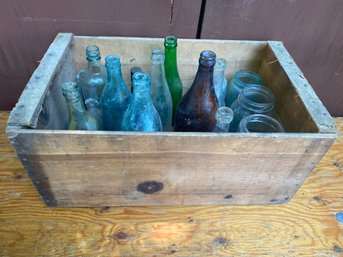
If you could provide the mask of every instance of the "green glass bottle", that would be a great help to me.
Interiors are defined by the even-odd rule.
[[[82,99],[80,90],[76,82],[65,82],[62,86],[62,93],[65,99],[67,106],[70,120],[68,126],[68,130],[99,130],[99,125],[94,117],[85,110],[85,106]]]
[[[177,65],[177,38],[173,36],[167,36],[164,41],[165,51],[165,59],[164,64],[166,77],[169,89],[171,94],[173,105],[173,125],[174,123],[174,119],[176,108],[182,96],[182,83],[178,72]]]

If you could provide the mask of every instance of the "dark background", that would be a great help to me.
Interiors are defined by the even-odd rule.
[[[38,65],[39,61],[58,32],[71,32],[78,35],[97,35],[163,37],[168,34],[173,34],[179,37],[190,38],[256,40],[281,40],[294,58],[321,99],[332,115],[343,117],[343,0],[337,0],[152,0],[61,0],[57,1],[39,0],[0,0],[0,110],[10,110],[16,102],[32,73]]]

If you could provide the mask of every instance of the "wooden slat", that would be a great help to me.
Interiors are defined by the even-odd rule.
[[[37,126],[38,116],[39,116],[44,98],[54,77],[59,70],[60,67],[69,48],[73,35],[70,33],[59,33],[53,43],[52,43],[41,61],[39,66],[33,74],[25,88],[18,102],[11,113],[8,123],[10,125],[15,125],[34,128]]]
[[[143,205],[199,205],[218,204],[231,205],[277,203],[287,202],[293,195],[333,142],[334,137],[324,135],[316,137],[304,134],[302,138],[295,134],[284,134],[281,138],[274,135],[238,134],[188,133],[148,133],[95,132],[57,131],[24,130],[12,131],[11,140],[21,160],[46,204],[50,206],[85,206],[124,205],[128,206]],[[151,193],[140,190],[140,185],[150,185],[152,180],[162,187]]]
[[[328,153],[289,203],[281,205],[237,206],[156,206],[134,207],[68,208],[49,208],[45,207],[19,160],[15,158],[4,132],[4,128],[8,113],[0,113],[0,145],[2,150],[0,156],[0,256],[7,256],[133,256],[138,257],[157,256],[190,256],[194,257],[219,256],[341,256],[343,249],[343,225],[335,218],[335,214],[343,210],[343,138],[341,133]],[[341,132],[343,128],[343,118],[335,119]]]

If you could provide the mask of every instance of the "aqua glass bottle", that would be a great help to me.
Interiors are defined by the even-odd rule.
[[[154,106],[151,96],[150,91],[150,85],[149,74],[142,72],[136,72],[133,76],[133,97],[123,117],[122,124],[122,131],[142,131],[149,132],[162,131],[162,125],[160,117],[157,111]]]
[[[65,82],[62,86],[62,93],[64,97],[66,102],[70,120],[68,126],[67,126],[69,130],[98,130],[99,126],[95,118],[90,114],[86,110],[80,92],[80,90],[76,82]]]
[[[116,131],[121,130],[121,125],[123,116],[130,102],[131,98],[131,94],[126,85],[122,77],[121,68],[120,58],[115,55],[108,55],[105,59],[105,64],[107,71],[107,80],[106,85],[103,91],[101,99],[101,106],[103,114],[104,128],[108,130]]]
[[[221,107],[225,106],[225,101],[227,86],[227,80],[224,74],[226,66],[227,61],[223,58],[216,58],[216,63],[214,67],[214,71],[213,76],[215,92],[218,100],[219,107]]]
[[[237,72],[236,72],[233,77],[228,86],[226,100],[226,106],[231,107],[232,103],[237,99],[240,93],[247,85],[254,84],[262,85],[262,81],[261,76],[257,73],[251,71],[245,70],[241,70]]]
[[[80,71],[77,76],[77,82],[81,89],[86,107],[88,112],[90,112],[97,120],[101,127],[103,127],[102,114],[100,105],[100,101],[103,89],[106,83],[106,74],[105,70],[103,66],[100,62],[101,57],[99,48],[95,45],[91,45],[86,48],[86,58],[88,62],[88,66]]]
[[[178,104],[182,97],[182,83],[178,72],[177,63],[177,38],[173,36],[167,36],[164,41],[165,51],[165,60],[164,64],[166,77],[169,89],[171,94],[173,105],[173,122],[174,124],[174,119],[176,108]]]
[[[216,121],[215,117],[218,107],[218,102],[215,94],[213,82],[213,71],[216,60],[215,61],[216,56],[214,52],[210,51],[204,51],[200,54],[198,71],[191,87],[188,91],[182,98],[177,108],[175,116],[174,130],[180,132],[213,132],[216,126]]]
[[[162,124],[163,131],[171,131],[172,125],[172,109],[173,105],[171,96],[166,79],[164,69],[164,52],[160,49],[156,48],[152,50],[151,61],[152,61],[151,68],[151,74],[150,78],[151,82],[151,94],[154,105],[160,116]]]

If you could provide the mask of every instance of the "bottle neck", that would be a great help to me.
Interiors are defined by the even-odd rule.
[[[126,86],[125,86],[121,71],[121,67],[119,66],[115,67],[107,67],[107,79],[108,85],[112,85],[116,91],[118,89],[121,90],[127,90]]]
[[[213,90],[214,92],[213,79],[213,66],[211,67],[206,67],[200,64],[196,75],[195,81],[202,82],[200,83],[196,83],[196,86],[201,86],[201,89],[204,91],[205,95],[208,91]]]
[[[71,121],[72,120],[76,120],[85,113],[85,107],[81,97],[74,97],[72,98],[66,98],[67,106]]]
[[[96,71],[100,70],[101,66],[100,59],[99,60],[93,59],[95,60],[88,60],[88,69],[95,71]]]
[[[162,79],[162,77],[165,73],[164,69],[164,65],[163,61],[152,61],[151,70],[151,77],[154,78]],[[159,83],[156,85],[160,86],[163,84]]]
[[[168,69],[173,70],[176,72],[177,72],[177,54],[176,47],[174,48],[170,48],[166,47],[165,50],[165,63],[167,67],[168,65]]]

